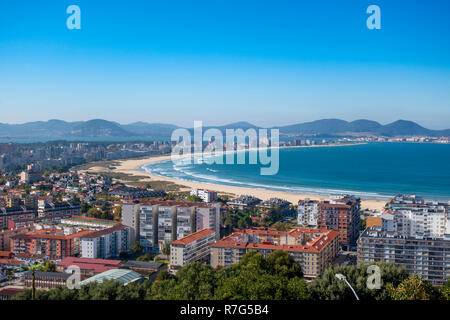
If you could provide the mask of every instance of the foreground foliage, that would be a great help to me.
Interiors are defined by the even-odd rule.
[[[223,268],[214,269],[207,265],[196,262],[183,267],[176,276],[172,275],[165,271],[161,272],[154,282],[147,280],[141,283],[133,283],[123,286],[120,282],[106,281],[100,284],[91,283],[79,289],[71,290],[65,287],[60,287],[46,291],[37,289],[36,300],[157,300],[179,299],[188,300],[235,300],[277,299],[286,300],[355,300],[354,294],[344,282],[337,279],[334,274],[340,273],[344,275],[356,291],[361,300],[385,300],[450,299],[450,285],[449,281],[440,289],[433,286],[416,275],[409,276],[406,270],[391,263],[380,262],[376,263],[381,272],[381,280],[379,289],[369,289],[367,285],[369,273],[367,273],[368,265],[348,266],[330,266],[321,277],[307,283],[303,278],[302,270],[289,254],[283,251],[275,251],[265,258],[260,253],[250,252],[244,255],[238,264]],[[31,299],[31,290],[27,289],[23,293],[16,295],[14,299]]]

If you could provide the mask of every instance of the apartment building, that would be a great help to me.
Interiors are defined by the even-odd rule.
[[[77,215],[79,216],[81,212],[81,206],[77,204],[68,202],[53,202],[52,198],[48,197],[44,198],[38,198],[38,217],[42,218],[52,216],[70,217],[71,216]]]
[[[318,205],[319,212],[318,213],[318,228],[339,231],[340,237],[340,243],[342,247],[348,250],[355,249],[356,247],[356,243],[360,230],[360,199],[352,196],[344,196],[346,197],[338,198],[331,197],[330,201],[321,201]]]
[[[425,202],[422,197],[414,195],[397,195],[390,200],[387,205],[388,211],[393,215],[394,219],[395,231],[398,236],[409,237],[414,237],[419,239],[432,238],[441,238],[450,233],[450,202]]]
[[[303,199],[305,200],[299,200],[298,202],[297,217],[297,221],[298,225],[311,227],[316,228],[318,225],[319,205],[320,201],[316,200],[312,200],[308,198]]]
[[[8,227],[9,221],[15,222],[16,221],[27,219],[31,219],[36,217],[36,211],[31,209],[24,206],[21,206],[17,207],[0,207],[0,228],[3,228]]]
[[[81,258],[104,259],[115,257],[119,257],[121,253],[129,253],[131,248],[130,243],[130,236],[129,232],[130,228],[122,224],[118,224],[112,227],[88,233],[81,238]]]
[[[45,255],[45,257],[51,260],[59,260],[69,256],[73,256],[80,253],[80,239],[92,231],[72,228],[43,228],[12,236],[10,242],[11,251],[17,255],[23,253],[34,255]]]
[[[178,202],[176,201],[142,201],[138,203],[124,203],[122,206],[122,223],[129,226],[133,229],[132,233],[135,240],[139,240],[145,251],[149,251],[158,252],[162,246],[175,240],[180,239],[194,232],[204,229],[210,229],[215,231],[217,239],[220,234],[220,204],[216,203]]]
[[[334,230],[302,228],[293,229],[289,231],[278,231],[270,229],[258,228],[252,228],[235,232],[228,236],[214,243],[210,246],[211,254],[211,265],[215,268],[219,266],[228,266],[239,262],[243,255],[251,250],[261,253],[265,257],[276,250],[280,250],[287,251],[301,267],[304,274],[305,278],[314,278],[321,275],[324,271],[326,267],[330,265],[338,253],[339,247],[339,232]]]
[[[265,210],[278,209],[282,212],[284,212],[290,209],[290,207],[291,203],[283,199],[275,198],[270,198],[270,199],[263,201],[257,205],[257,207]]]
[[[227,205],[232,206],[230,207],[236,208],[240,210],[244,210],[246,208],[252,207],[256,207],[262,200],[258,198],[252,196],[246,195],[242,195],[238,197],[227,202]]]
[[[409,273],[421,275],[423,279],[431,282],[436,285],[442,285],[450,276],[450,241],[443,238],[421,238],[400,236],[394,232],[389,232],[377,227],[367,228],[358,239],[358,253],[357,257],[358,263],[370,263],[378,261],[392,262],[398,265],[406,267]]]
[[[0,231],[0,251],[11,251],[11,249],[10,242],[12,237],[16,235],[25,233],[34,229],[34,228],[29,226],[27,227],[23,227],[17,228],[10,230],[6,230]]]
[[[215,242],[216,235],[214,230],[208,229],[204,229],[193,233],[183,238],[176,240],[171,243],[170,258],[170,264],[169,268],[171,271],[175,271],[187,264],[198,261],[199,262],[209,263],[210,253],[209,245]]]

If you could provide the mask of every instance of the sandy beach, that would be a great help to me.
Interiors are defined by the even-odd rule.
[[[309,198],[313,200],[318,200],[322,199],[327,200],[330,198],[326,195],[317,195],[293,193],[260,189],[247,188],[241,187],[222,185],[212,184],[201,182],[195,182],[175,179],[148,173],[144,171],[138,170],[141,166],[152,163],[153,163],[172,159],[170,155],[166,155],[162,156],[156,156],[143,159],[121,160],[117,160],[118,165],[115,165],[111,172],[121,173],[138,176],[145,176],[150,178],[150,180],[172,182],[185,187],[187,191],[194,188],[208,189],[223,193],[230,193],[238,196],[243,194],[255,196],[263,200],[266,200],[273,197],[284,199],[295,204],[301,199]],[[365,199],[361,198],[361,209],[377,210],[381,210],[384,206],[386,202],[383,200]],[[105,171],[105,167],[94,167],[89,168],[88,172],[98,172]]]

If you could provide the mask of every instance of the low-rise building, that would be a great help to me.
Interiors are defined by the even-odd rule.
[[[246,195],[242,195],[238,197],[227,202],[227,205],[231,206],[240,210],[244,210],[246,208],[252,207],[256,207],[262,200],[258,198],[252,196]]]
[[[43,289],[51,289],[60,286],[66,286],[67,280],[71,275],[67,273],[55,272],[49,272],[35,271],[35,287]],[[24,282],[26,287],[32,287],[32,270],[25,272],[24,277]]]
[[[126,269],[115,269],[113,270],[109,270],[84,280],[80,282],[80,286],[95,282],[101,283],[105,280],[111,280],[120,282],[126,285],[130,283],[143,281],[144,277],[138,273],[134,271]]]
[[[84,258],[74,257],[68,257],[56,263],[56,270],[59,272],[67,272],[69,268],[77,267],[80,269],[80,273],[81,281],[85,279],[109,270],[122,268],[121,267],[122,262],[119,260],[97,259]]]

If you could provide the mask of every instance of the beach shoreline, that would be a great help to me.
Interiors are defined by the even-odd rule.
[[[158,162],[167,161],[172,159],[172,155],[160,155],[158,156],[152,156],[141,159],[136,159],[116,160],[117,164],[109,171],[112,173],[120,173],[135,176],[144,176],[147,178],[145,182],[153,181],[164,181],[174,183],[184,188],[182,191],[188,191],[192,189],[209,189],[221,193],[238,195],[250,195],[265,200],[274,197],[284,199],[296,205],[299,200],[307,198],[314,200],[329,200],[329,196],[324,194],[289,193],[290,192],[234,186],[182,180],[149,173],[141,169],[142,166]],[[366,209],[379,211],[383,209],[387,200],[369,199],[365,199],[361,196],[361,209]],[[104,172],[106,168],[94,166],[84,171],[95,172]],[[326,145],[329,146],[343,146],[343,144],[337,145]],[[179,159],[184,155],[176,157]],[[304,147],[302,146],[294,146],[297,147]]]

